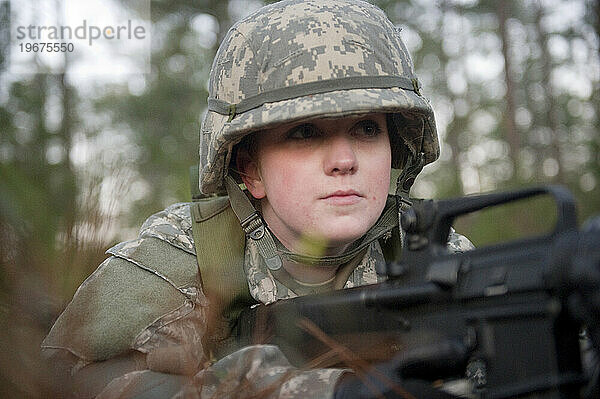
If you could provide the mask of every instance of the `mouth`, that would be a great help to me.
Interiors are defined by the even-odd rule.
[[[322,199],[331,204],[338,205],[350,205],[354,204],[358,202],[362,199],[362,195],[357,192],[353,190],[339,190],[328,194],[321,198]]]

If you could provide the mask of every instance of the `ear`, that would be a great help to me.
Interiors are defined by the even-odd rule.
[[[236,163],[239,174],[242,180],[254,198],[261,199],[265,197],[266,195],[265,189],[260,174],[258,162],[250,156],[246,148],[241,148],[237,151],[236,158]]]

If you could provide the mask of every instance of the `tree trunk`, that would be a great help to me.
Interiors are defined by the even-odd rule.
[[[541,24],[541,20],[543,16],[543,8],[539,1],[536,4],[537,8],[536,13],[535,26],[541,51],[541,62],[543,76],[541,82],[544,93],[544,106],[547,122],[552,133],[552,139],[549,148],[549,155],[557,161],[559,166],[557,175],[553,177],[554,182],[565,183],[561,162],[559,136],[560,134],[560,121],[559,108],[557,105],[550,80],[550,76],[552,71],[552,61],[548,46],[548,36],[543,30]]]
[[[515,100],[515,84],[511,74],[512,59],[510,53],[510,40],[507,29],[507,22],[510,12],[509,8],[512,2],[502,1],[498,1],[496,11],[499,24],[500,35],[502,44],[502,52],[504,60],[504,73],[506,89],[506,108],[504,117],[505,123],[505,139],[509,145],[510,155],[514,169],[514,177],[518,169],[518,164],[520,144],[520,137],[516,127],[515,116],[516,111]]]

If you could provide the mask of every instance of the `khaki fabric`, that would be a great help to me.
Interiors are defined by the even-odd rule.
[[[198,289],[196,260],[194,256],[175,248],[170,244],[155,238],[145,238],[109,251],[113,256],[104,261],[96,271],[83,283],[44,341],[42,347],[63,348],[86,361],[98,361],[110,358],[132,348],[135,340],[139,333],[156,321],[159,316],[172,312],[185,305],[186,301],[197,304],[191,294],[193,288]]]
[[[206,398],[215,393],[220,397],[240,397],[239,377],[252,374],[256,379],[246,394],[266,391],[264,398],[330,398],[333,394],[333,387],[342,370],[332,369],[300,370],[293,368],[277,348],[269,345],[250,346],[237,351],[213,363],[205,358],[202,343],[205,336],[209,303],[200,284],[197,261],[192,230],[192,203],[180,203],[150,217],[144,224],[138,239],[119,244],[107,251],[111,255],[81,286],[44,341],[42,349],[57,368],[65,371],[64,378],[77,380],[77,384],[69,386],[70,394],[76,397],[92,397],[100,393],[98,389],[106,387],[101,398],[125,398],[132,387],[152,381],[165,380],[164,389],[171,389],[174,382],[168,375],[190,376],[186,379],[175,379],[182,387],[175,397]],[[243,266],[251,295],[263,304],[297,295],[271,275],[251,243],[245,246]],[[375,241],[348,275],[344,288],[377,282],[376,266],[385,261],[379,244]],[[448,248],[453,251],[467,250],[473,247],[466,238],[452,232]]]

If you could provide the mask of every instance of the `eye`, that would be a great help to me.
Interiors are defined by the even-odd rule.
[[[305,123],[292,128],[287,132],[286,137],[292,139],[304,140],[316,137],[320,137],[321,133],[315,125],[309,123]]]
[[[382,133],[382,130],[378,123],[372,120],[362,120],[357,123],[353,128],[353,133],[358,136],[369,137],[374,137]]]

